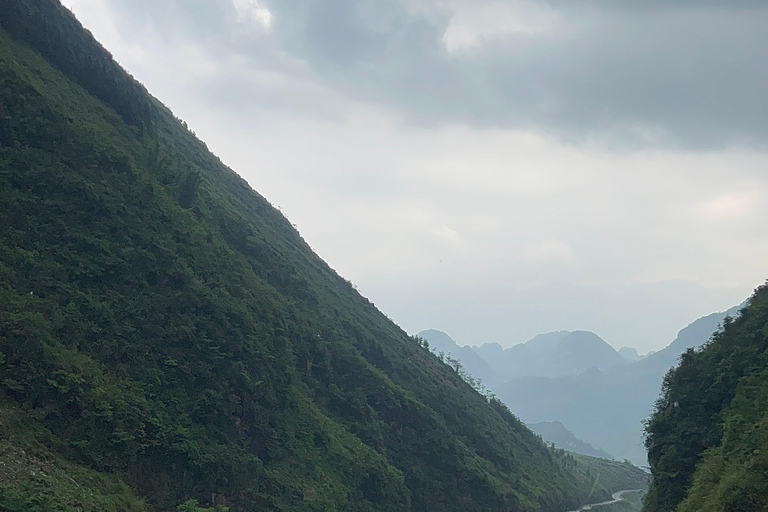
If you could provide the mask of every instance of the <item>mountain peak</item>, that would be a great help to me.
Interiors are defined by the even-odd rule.
[[[639,360],[641,357],[636,349],[632,347],[621,347],[618,352],[627,362],[631,362]]]

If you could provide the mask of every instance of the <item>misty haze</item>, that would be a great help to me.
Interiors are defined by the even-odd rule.
[[[572,0],[5,0],[0,7],[0,510],[75,512],[407,511],[628,512],[758,511],[768,508],[768,123],[768,4],[752,0],[687,2]]]

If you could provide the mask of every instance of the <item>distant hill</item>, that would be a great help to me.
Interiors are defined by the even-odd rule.
[[[625,361],[629,362],[633,362],[641,359],[641,357],[638,353],[636,349],[631,347],[623,347],[618,350],[619,354],[623,357]]]
[[[459,346],[449,335],[444,332],[434,329],[430,329],[419,332],[417,336],[425,339],[429,342],[431,350],[436,353],[442,352],[450,355],[460,361],[466,371],[476,378],[481,378],[486,386],[492,386],[496,381],[496,377],[493,371],[483,358],[475,352],[472,348]]]
[[[646,452],[642,442],[642,421],[648,417],[660,390],[664,375],[672,367],[687,348],[704,344],[727,315],[736,316],[739,306],[724,312],[716,313],[700,318],[681,330],[673,342],[664,349],[636,362],[612,367],[604,370],[593,368],[580,374],[555,378],[535,377],[519,377],[493,388],[498,396],[528,424],[546,421],[562,421],[580,439],[604,449],[620,459],[628,459],[639,465],[646,465]]]
[[[501,351],[498,344],[487,344],[472,348],[478,355],[482,356],[495,373],[497,381],[501,383],[520,377],[528,376],[555,377],[578,374],[592,367],[605,368],[626,364],[624,358],[612,347],[596,334],[588,331],[558,331],[538,335],[526,342]]]
[[[579,439],[562,424],[558,421],[526,424],[532,431],[542,436],[544,441],[553,443],[558,447],[573,452],[600,458],[609,459],[615,459],[612,455],[604,451],[595,448],[591,445]]]

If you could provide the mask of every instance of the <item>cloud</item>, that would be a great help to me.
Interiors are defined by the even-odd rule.
[[[238,21],[243,22],[254,21],[262,25],[267,28],[271,27],[272,17],[271,13],[256,0],[231,0],[237,13]]]
[[[445,225],[441,225],[437,227],[432,229],[431,232],[437,237],[442,240],[452,243],[456,243],[460,241],[460,237],[459,233],[455,230]]]
[[[460,51],[472,51],[501,36],[517,35],[526,36],[539,36],[550,33],[555,30],[560,20],[557,12],[546,4],[515,0],[497,1],[459,1],[450,2],[450,20],[443,33],[442,41],[449,53]]]
[[[572,248],[566,243],[556,240],[547,240],[540,242],[526,245],[519,253],[520,257],[525,261],[541,262],[574,263],[576,259]]]
[[[745,192],[723,194],[701,203],[696,209],[697,215],[705,219],[720,220],[727,220],[744,218],[753,213],[754,207],[757,205],[761,195],[757,190],[743,191]]]
[[[539,130],[572,143],[599,142],[606,146],[680,146],[702,150],[734,145],[764,147],[768,134],[768,62],[762,56],[768,44],[768,3],[753,1],[729,2],[641,2],[596,0],[536,2],[532,0],[418,0],[296,0],[274,1],[235,0],[234,4],[212,0],[152,2],[148,0],[113,0],[125,26],[144,29],[152,26],[161,37],[186,37],[213,54],[240,54],[249,67],[262,68],[267,64],[296,82],[312,82],[349,99],[389,109],[411,124],[469,124],[473,126]],[[257,102],[259,83],[232,92]],[[243,29],[244,16],[259,21],[261,28]],[[299,99],[283,108],[312,108]]]

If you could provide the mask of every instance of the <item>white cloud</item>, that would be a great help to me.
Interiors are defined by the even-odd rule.
[[[750,190],[741,192],[722,194],[700,204],[696,209],[696,214],[700,217],[715,220],[727,220],[744,218],[752,213],[761,196],[760,192],[756,190]]]
[[[272,15],[269,10],[259,4],[258,0],[231,0],[237,12],[239,22],[248,22],[253,21],[259,23],[268,29],[272,25]]]

